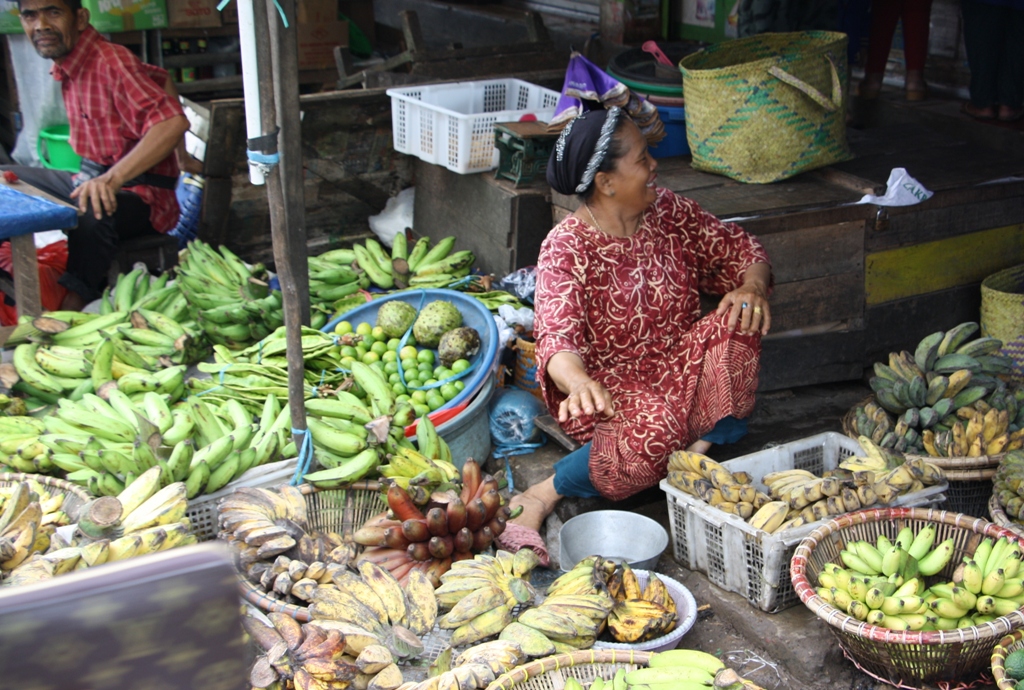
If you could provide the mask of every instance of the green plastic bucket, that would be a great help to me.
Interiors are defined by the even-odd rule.
[[[81,157],[75,153],[69,142],[69,125],[56,125],[40,130],[37,142],[37,153],[44,168],[66,171],[76,173],[80,171]]]

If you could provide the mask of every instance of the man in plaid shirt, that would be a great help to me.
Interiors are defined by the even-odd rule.
[[[79,174],[20,166],[4,166],[35,187],[79,206],[79,227],[67,231],[69,256],[65,275],[59,280],[69,291],[61,308],[78,309],[100,296],[119,241],[171,230],[177,223],[179,211],[174,189],[180,172],[174,154],[189,126],[165,70],[143,63],[126,48],[106,41],[89,23],[89,11],[81,7],[81,0],[19,0],[20,18],[26,34],[42,57],[55,61],[50,73],[60,83],[70,125],[70,145],[84,160]]]

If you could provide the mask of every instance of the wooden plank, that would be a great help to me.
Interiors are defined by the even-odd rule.
[[[781,332],[830,322],[855,321],[863,317],[864,307],[864,289],[863,274],[859,271],[850,273],[780,284],[776,284],[771,300],[773,332]]]
[[[745,218],[737,222],[745,229],[761,238],[772,233],[788,232],[796,228],[827,226],[845,222],[858,221],[869,223],[866,227],[870,228],[877,213],[877,207],[865,205],[846,205],[770,214],[760,215],[755,218]]]
[[[981,298],[979,282],[867,307],[865,311],[865,359],[867,363],[887,360],[888,352],[907,350],[912,352],[922,337],[940,330],[946,330],[966,321],[979,321]]]
[[[806,280],[835,274],[862,273],[864,265],[864,222],[848,222],[831,226],[808,228],[758,237],[767,251],[772,264],[776,284]]]
[[[865,285],[867,305],[872,305],[976,282],[992,273],[1024,261],[1024,224],[1017,224],[886,251],[868,254],[866,258]]]
[[[42,313],[41,295],[38,272],[39,270],[33,232],[22,235],[18,235],[10,238],[12,253],[12,270],[16,291],[17,310],[19,315],[38,315]]]
[[[886,210],[887,222],[880,228],[868,233],[866,241],[866,251],[873,252],[948,238],[973,232],[1012,225],[1024,218],[1024,188],[1019,195],[988,200],[967,201],[968,194],[956,194],[962,201],[956,204],[950,204],[941,199],[933,206],[931,202],[937,197],[949,194],[943,193],[920,205],[916,212],[896,212],[894,208]],[[978,197],[984,188],[973,188],[979,191],[970,197]]]
[[[768,185],[742,185],[713,187],[691,190],[687,195],[696,201],[706,210],[719,216],[762,215],[772,212],[785,212],[844,204],[859,200],[862,195],[843,188],[816,180],[805,175]]]
[[[758,392],[762,392],[816,384],[853,380],[861,378],[864,368],[864,353],[865,331],[861,329],[785,338],[767,338],[762,343]]]

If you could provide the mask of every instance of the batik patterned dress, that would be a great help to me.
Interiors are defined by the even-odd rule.
[[[612,417],[582,416],[562,424],[565,431],[580,442],[593,441],[589,462],[591,482],[607,499],[620,500],[656,484],[666,473],[668,455],[702,437],[726,416],[745,417],[752,411],[759,367],[760,335],[746,336],[725,329],[727,316],[701,315],[699,292],[722,295],[740,286],[745,271],[755,263],[769,263],[761,243],[734,224],[722,222],[691,201],[661,188],[654,203],[646,210],[638,231],[628,238],[612,237],[570,215],[550,232],[540,248],[536,297],[537,372],[549,411],[556,416],[564,396],[547,374],[547,362],[559,351],[579,354],[589,375],[610,390],[615,412]]]

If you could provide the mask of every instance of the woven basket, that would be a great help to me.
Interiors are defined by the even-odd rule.
[[[1018,630],[1003,637],[992,651],[991,660],[991,669],[998,690],[1015,690],[1018,681],[1008,677],[1005,671],[1005,659],[1010,653],[1024,648],[1024,631]]]
[[[320,489],[304,483],[300,488],[306,499],[309,529],[318,531],[339,533],[346,541],[351,540],[353,532],[362,526],[369,518],[387,509],[386,503],[381,494],[380,485],[377,481],[362,481],[354,483],[347,489]],[[286,603],[269,596],[262,588],[252,583],[240,574],[239,579],[241,592],[244,599],[265,612],[275,611],[286,613],[302,622],[309,622],[310,616],[308,608]]]
[[[742,182],[769,183],[852,157],[846,141],[847,69],[847,35],[823,30],[785,33],[770,33],[719,43],[683,58],[679,63],[686,100],[686,131],[694,169],[725,175]]]
[[[1024,625],[1024,611],[1018,610],[980,626],[946,631],[896,631],[870,625],[848,615],[819,597],[808,577],[815,578],[827,562],[840,563],[839,553],[846,542],[864,539],[874,543],[880,532],[893,539],[902,527],[909,526],[916,531],[930,523],[936,526],[936,545],[951,536],[954,540],[954,553],[947,566],[928,582],[951,581],[953,572],[964,556],[972,553],[983,537],[1016,539],[1024,549],[1024,538],[985,520],[945,511],[895,508],[862,511],[833,519],[807,536],[797,548],[791,563],[791,574],[794,588],[800,598],[816,615],[827,623],[843,649],[860,669],[873,676],[898,687],[914,688],[943,681],[969,681],[988,666],[992,647],[1000,637]]]
[[[1014,532],[1021,536],[1024,536],[1024,524],[1016,521],[1009,517],[999,502],[997,497],[993,494],[990,499],[988,505],[989,514],[993,522],[999,526]]]
[[[650,652],[627,650],[612,650],[586,650],[550,656],[521,665],[498,677],[488,686],[486,690],[561,690],[567,677],[573,677],[585,686],[589,684],[599,677],[609,681],[621,667],[630,670],[646,666],[651,655]]]
[[[61,509],[68,515],[72,522],[77,522],[78,516],[83,506],[94,498],[89,493],[79,486],[65,480],[43,475],[19,473],[2,473],[0,477],[0,487],[7,487],[24,481],[33,480],[48,487],[55,492],[64,494]]]
[[[1004,270],[989,276],[981,282],[981,316],[980,321],[981,335],[998,338],[1004,343],[1000,353],[1013,358],[1012,378],[1024,384],[1024,263]]]

